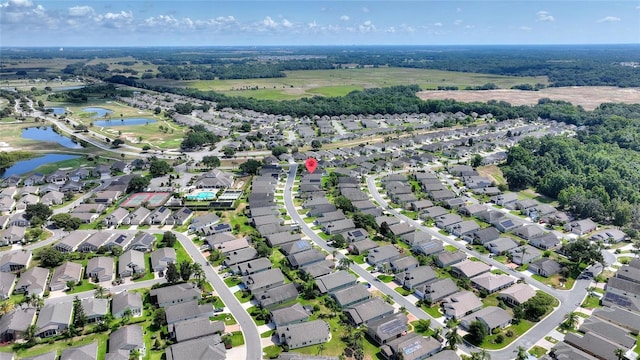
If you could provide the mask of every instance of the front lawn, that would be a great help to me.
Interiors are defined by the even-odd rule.
[[[234,293],[234,296],[238,299],[240,303],[244,303],[249,302],[252,298],[253,296],[247,291],[238,291]]]
[[[405,296],[409,295],[413,293],[413,291],[411,291],[407,290],[402,287],[396,287],[394,290],[398,293],[403,296]]]
[[[510,326],[504,329],[497,334],[491,334],[485,337],[482,343],[479,347],[490,350],[496,350],[504,348],[510,344],[522,335],[532,327],[536,323],[526,320],[521,320],[519,324]],[[500,344],[496,341],[500,334],[503,340]],[[468,335],[465,335],[465,340],[469,340],[467,339]],[[507,336],[507,334],[512,334],[512,336]]]
[[[212,321],[222,321],[228,326],[237,324],[237,322],[234,317],[230,314],[226,313],[222,313],[214,316],[210,318]]]
[[[388,283],[394,280],[394,276],[388,275],[378,275],[377,278],[381,281],[385,283]]]
[[[599,298],[595,296],[589,295],[581,305],[583,308],[592,309],[602,307],[600,303],[600,298]]]
[[[529,350],[529,353],[537,358],[539,358],[543,356],[547,353],[547,349],[544,348],[537,345],[535,346]]]
[[[445,316],[440,311],[440,307],[436,305],[429,307],[428,307],[424,305],[420,308],[424,311],[429,315],[434,318],[437,318]]]
[[[68,294],[73,294],[93,290],[97,288],[97,285],[92,283],[89,280],[85,279],[83,279],[81,285],[76,285],[72,290],[65,292]]]

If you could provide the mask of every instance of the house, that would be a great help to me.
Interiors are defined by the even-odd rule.
[[[419,286],[427,283],[437,279],[437,275],[430,266],[420,266],[401,273],[397,274],[395,278],[398,283],[402,285],[406,289],[411,290]]]
[[[584,219],[582,220],[572,221],[564,226],[564,230],[578,235],[584,235],[596,230],[597,224],[590,219]]]
[[[18,226],[10,226],[1,232],[0,237],[0,245],[6,246],[21,242],[24,238],[26,232],[26,228]]]
[[[215,213],[209,212],[203,215],[195,217],[191,222],[188,228],[189,232],[202,232],[205,228],[210,227],[219,223],[220,219]]]
[[[351,230],[355,229],[356,227],[352,219],[342,219],[344,220],[339,220],[328,223],[322,225],[322,231],[328,235],[339,234]]]
[[[514,204],[518,199],[517,194],[515,193],[507,193],[499,195],[490,198],[491,201],[497,205],[502,206],[506,206],[510,204]]]
[[[347,271],[341,270],[324,276],[319,277],[315,279],[316,285],[322,294],[332,292],[348,287],[355,285],[357,281],[356,277]]]
[[[462,222],[463,220],[461,216],[457,214],[447,213],[449,214],[442,215],[435,218],[435,224],[438,228],[443,229],[456,224]]]
[[[513,249],[512,248],[509,252],[512,258],[512,262],[513,262],[519,265],[524,265],[536,260],[542,256],[542,252],[539,250],[529,245],[524,245]]]
[[[298,291],[294,283],[288,283],[275,287],[266,290],[260,294],[254,295],[254,299],[257,301],[259,306],[264,309],[269,309],[293,300],[298,297]]]
[[[121,224],[122,224],[125,218],[128,217],[129,213],[127,209],[119,207],[110,214],[103,219],[103,224],[108,227],[112,227],[116,228]]]
[[[509,287],[500,291],[498,298],[503,300],[507,304],[513,306],[519,306],[531,298],[536,295],[536,291],[528,285],[524,283],[516,283]]]
[[[25,307],[19,306],[0,317],[0,341],[5,342],[24,339],[24,334],[28,327],[33,324],[36,317],[36,309],[33,307]]]
[[[224,261],[223,260],[223,265],[230,267],[236,264],[254,259],[258,257],[258,253],[255,249],[251,247],[247,247],[239,250],[228,253]]]
[[[388,360],[422,360],[430,357],[440,351],[442,344],[432,337],[425,337],[415,333],[411,333],[409,334],[390,341],[385,345],[380,348],[382,357]]]
[[[460,290],[455,283],[449,278],[445,278],[443,279],[437,279],[425,284],[414,287],[416,296],[428,302],[432,303],[436,303],[445,298],[458,292]]]
[[[373,266],[382,266],[382,264],[387,263],[399,257],[400,253],[398,249],[393,245],[384,245],[386,246],[379,247],[372,249],[367,253],[367,257],[366,262]]]
[[[420,214],[420,218],[424,220],[435,219],[440,216],[442,216],[448,213],[448,211],[444,208],[440,206],[433,206],[435,207],[430,207],[426,209]]]
[[[488,273],[484,273],[471,279],[472,286],[478,289],[481,293],[484,292],[490,294],[505,289],[514,284],[515,280],[511,277],[507,275]]]
[[[168,324],[173,324],[177,322],[190,319],[203,317],[208,318],[214,315],[213,305],[210,303],[199,304],[198,299],[171,305],[165,307],[166,320]]]
[[[292,268],[295,269],[325,260],[326,256],[322,251],[315,249],[308,250],[292,254],[287,256],[287,259],[291,265]]]
[[[305,266],[299,269],[300,273],[311,278],[318,278],[318,277],[330,274],[334,270],[332,270],[335,266],[334,261],[325,260],[325,261],[314,263],[310,265]]]
[[[85,275],[87,278],[91,279],[96,282],[110,281],[113,279],[114,271],[114,262],[113,258],[101,256],[95,257],[88,260]]]
[[[202,175],[195,183],[195,187],[199,189],[213,189],[228,188],[233,186],[234,182],[234,175],[231,173],[222,171],[218,169],[214,169],[209,172]]]
[[[376,248],[380,246],[374,241],[370,239],[366,239],[350,244],[349,247],[349,251],[354,254],[364,254],[371,250]]]
[[[80,244],[81,244],[91,235],[89,232],[81,231],[76,230],[71,232],[54,245],[55,249],[63,253],[68,253],[73,252],[77,250]]]
[[[177,285],[168,286],[150,290],[149,294],[152,301],[160,307],[166,307],[172,305],[201,299],[202,295],[201,291],[197,288],[196,284],[190,283],[175,284]]]
[[[433,255],[441,253],[445,251],[442,241],[435,239],[430,239],[432,240],[421,241],[412,245],[412,250],[417,253],[427,256]],[[418,234],[419,232],[415,232]]]
[[[529,264],[528,269],[532,273],[546,277],[552,276],[558,273],[562,270],[562,266],[557,261],[547,258],[543,258],[538,260],[534,261]]]
[[[400,312],[390,316],[367,323],[367,333],[371,339],[375,341],[377,345],[381,346],[392,340],[401,336],[408,331],[408,318],[404,313]]]
[[[145,224],[154,225],[165,225],[171,214],[171,211],[168,207],[161,206],[152,211],[149,215],[144,222]]]
[[[446,230],[450,232],[453,235],[459,237],[464,237],[474,232],[480,228],[479,224],[473,220],[463,221],[446,227]]]
[[[224,333],[225,327],[225,323],[221,321],[211,321],[210,319],[203,317],[179,321],[168,326],[169,335],[178,342],[186,341],[216,334]]]
[[[345,311],[347,318],[353,325],[357,326],[389,316],[393,314],[395,309],[394,307],[378,297],[374,297],[363,302],[361,302],[346,309]]]
[[[129,358],[135,350],[140,356],[144,356],[146,350],[143,338],[143,331],[142,326],[136,324],[123,326],[112,332],[109,337],[109,353],[120,353]]]
[[[471,313],[481,309],[483,305],[479,298],[474,293],[470,291],[463,290],[443,299],[442,307],[446,316],[457,320]]]
[[[513,230],[523,225],[525,223],[522,221],[505,217],[504,217],[491,224],[493,225],[500,231],[504,233],[504,232],[508,232]]]
[[[95,197],[93,199],[95,203],[102,203],[110,205],[114,203],[122,194],[122,192],[117,190],[106,190],[102,191],[99,191],[95,193]]]
[[[15,272],[27,268],[32,258],[32,252],[29,250],[16,250],[3,253],[0,256],[0,272]]]
[[[461,319],[461,325],[463,329],[468,330],[471,324],[476,321],[480,321],[485,327],[488,333],[492,333],[493,330],[498,329],[502,329],[510,325],[513,318],[507,311],[495,306],[488,306]]]
[[[543,356],[540,360],[597,360],[599,359],[586,353],[579,349],[569,345],[564,342],[558,342],[551,350],[553,353],[553,357],[549,354]]]
[[[580,326],[579,331],[585,333],[591,332],[612,342],[618,344],[627,349],[631,349],[635,346],[636,338],[631,336],[630,331],[596,317],[591,317],[584,320],[584,321]]]
[[[312,345],[323,343],[329,341],[331,334],[331,330],[328,324],[322,320],[312,320],[314,321],[286,325],[277,329],[277,333],[279,338],[280,343],[285,344],[291,349],[295,349]]]
[[[609,229],[604,229],[594,234],[590,237],[590,240],[595,241],[602,241],[610,243],[618,243],[629,238],[624,232],[618,229],[612,228],[607,228]]]
[[[128,250],[122,254],[119,258],[118,263],[118,276],[121,278],[132,276],[135,274],[142,274],[146,272],[145,260],[145,256],[143,252],[138,251],[134,250]]]
[[[498,255],[502,254],[502,253],[518,247],[519,243],[510,238],[499,238],[485,243],[483,246],[493,254]]]
[[[289,230],[284,232],[280,232],[269,234],[265,236],[268,245],[272,247],[280,246],[287,243],[297,241],[301,239],[301,235],[298,233],[291,233]]]
[[[62,192],[56,191],[52,191],[43,195],[40,200],[41,203],[48,206],[59,205],[63,203],[64,199],[64,195]]]
[[[142,310],[143,306],[141,293],[137,292],[129,292],[125,290],[112,296],[111,307],[111,312],[114,318],[121,318],[126,310],[131,310],[132,316],[136,317],[142,315]]]
[[[406,271],[415,268],[419,266],[419,262],[414,256],[403,255],[390,261],[390,268],[392,272],[396,273]]]
[[[513,234],[522,238],[526,240],[529,240],[535,237],[541,236],[544,232],[542,228],[537,225],[524,225],[513,230]]]
[[[78,246],[77,251],[82,252],[95,252],[107,242],[115,233],[108,231],[101,231],[92,234],[92,235]]]
[[[401,236],[400,240],[404,242],[410,246],[414,246],[415,245],[423,242],[427,242],[433,239],[433,237],[429,234],[423,231],[415,231],[408,233]]]
[[[193,216],[193,211],[190,209],[186,207],[182,207],[174,212],[170,218],[171,219],[167,219],[167,223],[178,226],[186,224],[189,219]]]
[[[0,272],[0,300],[3,300],[9,298],[13,292],[15,287],[15,282],[17,275],[12,273]]]
[[[262,257],[256,259],[241,263],[235,265],[231,267],[231,272],[237,275],[245,276],[266,270],[271,269],[272,265],[271,261],[267,258]]]
[[[552,233],[544,233],[540,235],[529,239],[529,244],[539,249],[545,250],[549,250],[554,248],[561,242],[556,235]]]
[[[306,240],[299,240],[294,242],[290,242],[282,245],[280,248],[281,252],[286,256],[310,250],[313,248],[310,242]]]
[[[464,252],[457,250],[453,252],[446,251],[436,255],[436,263],[439,267],[443,268],[451,266],[466,260],[467,256]]]
[[[81,305],[84,311],[86,318],[87,323],[94,323],[100,321],[108,314],[109,310],[109,299],[97,298],[90,297],[81,299]]]
[[[32,295],[44,296],[46,288],[49,275],[49,269],[39,267],[35,266],[22,273],[15,287],[14,292],[19,294]]]
[[[227,359],[224,345],[217,334],[181,342],[170,346],[165,349],[166,360],[223,360]]]
[[[403,222],[390,226],[389,230],[390,230],[394,237],[401,237],[415,232],[416,228],[413,226],[407,223]]]
[[[144,223],[147,218],[151,213],[151,211],[146,208],[142,206],[141,206],[135,210],[128,215],[123,221],[122,223],[126,225],[139,225],[144,224]]]
[[[364,284],[355,284],[355,285],[335,291],[329,295],[336,301],[336,303],[343,309],[354,305],[367,300],[372,296]]]
[[[127,247],[128,250],[134,250],[144,252],[148,252],[152,250],[153,246],[156,241],[156,237],[151,234],[143,232],[140,232],[132,239]]]
[[[81,264],[67,261],[54,269],[49,286],[50,290],[53,291],[63,290],[63,289],[67,288],[67,282],[71,281],[74,283],[78,283],[82,278],[83,267]]]
[[[611,360],[620,359],[615,355],[615,351],[619,348],[622,348],[625,353],[630,349],[626,348],[592,332],[588,332],[581,336],[570,332],[565,335],[564,342],[587,353],[592,355],[599,359]],[[626,359],[626,356],[622,357]]]
[[[280,268],[274,268],[242,277],[242,282],[250,293],[254,295],[259,294],[271,288],[284,284],[284,276]]]
[[[617,307],[606,307],[602,308],[596,308],[592,313],[593,316],[597,317],[629,330],[631,331],[631,333],[637,336],[640,330],[640,316],[638,313],[627,310]]]
[[[151,265],[154,272],[160,272],[164,271],[169,263],[176,263],[176,252],[174,248],[163,247],[156,250],[151,253]]]
[[[464,278],[471,278],[490,271],[492,267],[482,262],[469,260],[465,260],[461,262],[451,266],[451,272],[455,277]]]
[[[288,325],[298,323],[305,322],[309,319],[309,314],[304,308],[301,304],[296,302],[296,303],[290,306],[273,310],[272,309],[270,317],[276,328]]]
[[[63,349],[61,353],[60,360],[98,360],[98,342],[94,340],[94,342],[81,346],[71,348],[67,348]]]
[[[58,335],[64,330],[68,328],[72,321],[73,303],[71,302],[64,302],[60,303],[51,303],[45,304],[40,311],[35,325],[37,326],[36,336],[43,338]]]
[[[249,247],[248,237],[241,237],[243,238],[238,238],[222,243],[221,243],[214,247],[219,250],[222,255],[226,255]]]

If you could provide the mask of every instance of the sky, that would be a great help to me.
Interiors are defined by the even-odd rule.
[[[306,45],[446,45],[525,44],[603,44],[640,43],[640,0],[604,1],[578,0],[510,0],[506,1],[490,0],[451,1],[445,0],[381,1],[329,1],[295,0],[284,1],[208,0],[153,1],[131,0],[124,1],[112,0],[0,0],[0,47],[33,46],[233,46]]]

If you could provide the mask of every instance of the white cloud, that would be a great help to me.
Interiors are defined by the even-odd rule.
[[[400,30],[406,32],[412,33],[416,31],[417,30],[413,27],[405,24],[401,24],[400,26]]]
[[[358,30],[362,33],[367,33],[375,31],[376,29],[375,25],[369,20],[366,21],[358,26]]]
[[[2,3],[0,7],[18,7],[29,8],[33,7],[33,2],[30,0],[10,0],[6,3]]]
[[[313,29],[318,28],[318,25],[315,20],[307,24],[307,26],[309,29]]]
[[[555,19],[549,12],[545,11],[538,11],[536,14],[536,20],[542,22],[553,22]]]
[[[456,7],[456,12],[458,13],[462,12],[462,9],[458,7],[457,9]]]
[[[350,19],[350,17],[346,15],[341,15],[339,19],[342,21],[349,21]]]
[[[369,13],[370,10],[366,7],[362,7],[362,12],[365,13]]]
[[[393,27],[389,27],[386,31],[388,33],[395,33],[396,31],[395,27],[391,26]]]
[[[456,20],[452,23],[457,26],[462,24],[463,22],[463,20],[459,19]]]
[[[434,26],[438,27],[442,27],[443,25],[443,23],[439,22],[437,22],[433,24]]]
[[[534,30],[530,27],[526,26],[520,26],[518,29],[522,31],[526,31],[528,32]]]
[[[607,16],[605,17],[598,20],[597,19],[597,23],[614,22],[618,22],[622,20],[618,17],[611,16]]]
[[[109,12],[104,14],[101,14],[95,17],[96,22],[107,28],[121,28],[128,25],[133,24],[134,18],[132,11],[121,11],[116,13]]]
[[[472,29],[476,27],[473,25],[467,25],[463,28],[468,29]]]
[[[94,10],[91,6],[76,6],[68,9],[68,15],[74,17],[81,17],[90,16],[94,15],[95,11]]]
[[[290,28],[293,27],[293,23],[292,23],[288,20],[287,19],[283,19],[281,25],[282,23],[282,26],[286,28]]]
[[[262,22],[263,25],[267,28],[274,28],[278,25],[276,21],[274,21],[271,17],[267,16]]]

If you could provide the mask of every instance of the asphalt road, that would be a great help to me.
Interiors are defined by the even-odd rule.
[[[309,227],[298,213],[293,202],[293,195],[291,190],[295,179],[298,164],[291,164],[285,188],[284,195],[285,207],[289,215],[293,220],[299,224],[303,233],[324,250],[330,254],[336,249],[330,246]],[[352,266],[351,269],[380,291],[386,295],[390,295],[395,302],[399,305],[406,308],[410,313],[421,319],[431,319],[434,324],[438,322],[417,306],[395,291],[377,280],[372,274],[358,266]],[[336,256],[338,259],[346,257],[338,252]]]
[[[556,328],[563,320],[564,315],[577,309],[587,294],[587,290],[591,283],[589,279],[577,280],[571,290],[557,290],[549,287],[532,278],[527,277],[525,282],[556,297],[560,302],[560,306],[553,312],[513,343],[501,350],[490,351],[492,360],[509,360],[513,359],[518,346],[529,348]],[[467,249],[464,245],[443,235],[400,213],[396,210],[389,207],[378,191],[375,182],[376,176],[367,177],[367,187],[374,200],[387,211],[406,222],[457,248],[471,256],[476,257],[489,264],[518,278],[522,279],[523,275],[488,257]],[[468,353],[479,349],[467,343],[460,346],[462,350]]]
[[[165,283],[166,279],[163,278],[155,279],[137,282],[133,282],[112,287],[107,289],[111,293],[117,293],[121,292],[125,290],[132,290],[144,288],[149,288],[157,283]],[[91,290],[91,291],[80,292],[78,293],[55,297],[51,298],[51,297],[45,299],[45,304],[54,304],[68,302],[72,302],[76,296],[80,299],[88,298],[93,296],[95,291]]]

